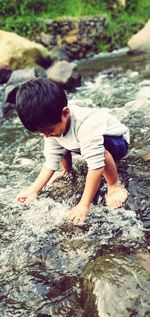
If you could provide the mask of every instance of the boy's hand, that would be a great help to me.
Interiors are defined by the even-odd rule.
[[[82,222],[83,223],[88,213],[89,209],[89,207],[85,205],[83,205],[80,203],[78,204],[73,208],[72,209],[69,214],[69,217],[68,217],[70,221],[71,221],[75,224],[79,222]]]
[[[25,204],[27,203],[32,199],[36,197],[37,193],[34,191],[33,190],[31,187],[28,187],[28,188],[22,191],[18,194],[16,198],[17,202],[21,204]]]

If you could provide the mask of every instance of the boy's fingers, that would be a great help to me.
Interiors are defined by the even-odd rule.
[[[73,222],[75,224],[82,225],[84,222],[85,218],[83,217],[79,217],[81,218],[75,218]]]
[[[70,215],[68,216],[69,220],[73,220],[75,217],[75,215]]]
[[[74,223],[75,224],[79,223],[83,223],[85,219],[85,217],[83,216],[79,216],[72,214],[69,216],[69,221]]]
[[[25,203],[26,199],[26,197],[18,197],[20,196],[16,197],[16,200],[17,202],[22,204]]]

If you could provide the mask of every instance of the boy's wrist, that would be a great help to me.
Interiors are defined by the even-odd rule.
[[[91,202],[87,202],[83,200],[82,201],[82,197],[78,204],[79,205],[85,207],[90,208]]]
[[[34,194],[39,194],[37,193],[41,191],[37,188],[37,185],[33,183],[30,187],[31,192]]]

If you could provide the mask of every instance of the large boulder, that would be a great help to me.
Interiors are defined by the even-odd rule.
[[[63,86],[64,90],[65,89],[71,90],[80,85],[81,81],[81,76],[75,63],[70,63],[66,61],[59,61],[55,63],[47,70],[47,78]]]
[[[10,66],[11,70],[20,69],[18,68],[23,68],[28,65],[35,63],[46,67],[51,64],[51,60],[49,51],[43,46],[20,36],[14,33],[8,32],[7,32],[0,30],[0,60],[4,63]]]
[[[130,52],[136,53],[140,53],[142,52],[146,53],[150,53],[150,19],[146,24],[143,29],[142,29],[137,33],[131,37],[131,38],[128,42],[128,47],[129,45]]]
[[[147,254],[138,254],[135,256],[119,254],[111,254],[97,257],[96,260],[89,263],[83,274],[83,289],[82,293],[83,297],[84,312],[83,317],[112,317],[117,316],[121,317],[128,316],[148,316],[150,311],[149,294],[150,290],[149,277],[150,277],[149,272],[150,256]]]

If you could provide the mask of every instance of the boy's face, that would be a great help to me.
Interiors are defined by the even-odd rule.
[[[44,134],[45,137],[59,137],[66,134],[68,132],[70,124],[70,111],[68,107],[64,107],[62,111],[61,120],[61,121],[55,124],[51,125],[50,126],[50,127],[43,129],[39,131],[40,133]]]

